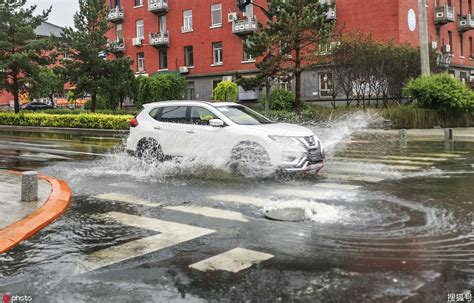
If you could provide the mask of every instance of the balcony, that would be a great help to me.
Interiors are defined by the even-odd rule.
[[[148,0],[148,11],[151,12],[159,14],[164,14],[168,12],[169,8],[168,0]]]
[[[109,12],[107,16],[107,20],[111,22],[122,22],[125,18],[124,10],[120,7],[115,7],[117,8],[110,9]]]
[[[154,46],[155,47],[169,47],[170,43],[169,35],[169,31],[165,31],[167,32],[154,32],[150,33],[149,41],[150,45]]]
[[[464,32],[469,30],[474,29],[474,16],[470,14],[466,14],[468,15],[460,16],[459,18],[458,25],[458,29],[460,32]]]
[[[125,53],[126,48],[125,47],[125,43],[123,39],[118,39],[114,40],[109,40],[107,44],[108,50],[112,53],[117,54],[121,53]]]
[[[330,6],[330,7],[327,13],[326,14],[326,20],[330,21],[338,19],[337,18],[335,4],[336,1],[334,0],[319,0],[319,3],[322,4],[326,4]]]
[[[247,35],[252,33],[256,31],[258,26],[257,20],[255,16],[250,18],[246,18],[241,20],[236,20],[232,21],[232,31],[234,34],[241,35]]]
[[[435,16],[434,20],[437,25],[440,25],[452,22],[456,21],[455,20],[455,18],[454,7],[446,5],[445,6],[435,7]]]

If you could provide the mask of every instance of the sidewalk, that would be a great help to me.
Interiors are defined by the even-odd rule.
[[[72,194],[70,189],[65,181],[42,175],[39,175],[39,185],[38,187],[39,201],[35,202],[27,203],[20,201],[21,189],[21,177],[19,173],[10,171],[0,170],[0,255],[32,236],[51,223],[64,213],[70,205]]]
[[[21,175],[10,173],[4,170],[0,170],[0,230],[15,222],[25,217],[45,204],[51,193],[52,188],[49,182],[40,179],[38,185],[38,194],[39,198],[37,202],[21,202]]]

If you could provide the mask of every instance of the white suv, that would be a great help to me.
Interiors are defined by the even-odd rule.
[[[275,123],[256,112],[246,107],[235,103],[223,102],[215,103],[196,101],[168,101],[145,104],[143,110],[129,122],[131,126],[126,148],[129,153],[147,161],[163,160],[170,157],[185,157],[191,159],[203,159],[209,163],[226,165],[235,168],[256,171],[264,169],[292,171],[318,171],[323,167],[324,153],[323,145],[315,134],[310,130],[301,126],[283,123]]]

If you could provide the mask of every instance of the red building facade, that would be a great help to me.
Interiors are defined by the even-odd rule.
[[[108,18],[112,26],[108,34],[110,41],[115,44],[114,56],[131,56],[135,61],[134,68],[137,74],[149,75],[159,72],[174,72],[182,74],[188,80],[187,99],[209,99],[216,84],[237,72],[251,75],[257,73],[254,60],[245,54],[243,46],[247,35],[256,30],[258,21],[265,24],[266,18],[260,9],[251,5],[244,13],[238,9],[234,0],[106,0],[111,9]],[[342,0],[321,0],[328,2],[335,2],[335,13],[328,18],[337,18],[337,24],[347,31],[352,30],[370,33],[378,40],[419,45],[418,0],[368,0],[364,1]],[[450,63],[450,72],[458,78],[468,80],[474,78],[474,54],[473,50],[474,22],[472,0],[428,0],[427,7],[430,46],[446,54],[444,58]],[[303,75],[303,97],[316,100],[325,97],[324,91],[328,89],[324,82],[331,70],[316,70]],[[250,100],[258,98],[258,92],[245,92],[241,90],[239,96],[240,100]],[[254,0],[261,5],[265,5],[266,0]]]

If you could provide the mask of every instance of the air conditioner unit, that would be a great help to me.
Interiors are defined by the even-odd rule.
[[[181,74],[185,74],[189,73],[189,71],[188,67],[184,66],[180,67],[179,66],[179,71]]]
[[[442,49],[443,53],[450,53],[451,51],[451,45],[447,44],[445,46],[444,44]]]
[[[433,49],[437,49],[438,47],[438,42],[434,41],[432,41],[431,44],[431,48]]]
[[[444,12],[437,12],[436,14],[436,18],[443,18],[444,16]]]
[[[223,79],[223,81],[233,81],[233,76],[224,76]]]
[[[144,38],[133,38],[132,41],[133,46],[141,46],[142,44],[142,39]]]
[[[236,21],[237,21],[238,17],[236,12],[231,12],[233,13],[229,13],[228,16],[228,22],[230,23]]]

